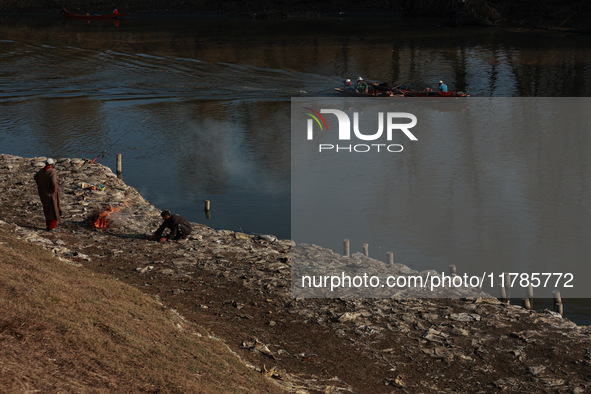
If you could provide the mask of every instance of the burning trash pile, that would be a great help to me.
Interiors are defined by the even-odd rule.
[[[113,225],[116,225],[119,220],[124,207],[129,203],[127,201],[125,204],[119,207],[106,206],[104,210],[102,211],[97,210],[90,216],[89,220],[91,228],[102,229],[113,227]]]

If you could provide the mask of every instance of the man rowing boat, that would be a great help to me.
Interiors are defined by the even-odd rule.
[[[364,81],[362,77],[359,77],[356,84],[355,89],[358,93],[368,93],[369,87],[369,85]]]

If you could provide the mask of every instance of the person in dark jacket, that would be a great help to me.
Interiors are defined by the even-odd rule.
[[[190,222],[183,217],[177,214],[172,215],[169,210],[164,210],[161,214],[164,221],[154,234],[147,239],[154,240],[158,239],[159,242],[164,243],[167,239],[172,240],[177,240],[184,239],[193,231]],[[162,236],[166,228],[170,229],[169,234],[165,237]]]
[[[54,163],[53,159],[49,158],[45,161],[45,166],[34,175],[34,179],[37,183],[38,193],[41,200],[46,221],[46,230],[49,231],[55,230],[61,215],[60,193],[57,174],[54,168]]]
[[[362,77],[359,77],[355,86],[355,90],[359,93],[368,93],[369,89],[369,85],[366,83]]]

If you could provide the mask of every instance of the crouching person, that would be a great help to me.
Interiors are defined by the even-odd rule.
[[[164,221],[152,236],[147,238],[151,240],[157,240],[163,244],[166,240],[178,240],[185,239],[193,231],[190,222],[183,217],[177,214],[172,215],[169,210],[164,210],[161,214]],[[171,229],[167,236],[163,237],[163,234],[166,228]]]

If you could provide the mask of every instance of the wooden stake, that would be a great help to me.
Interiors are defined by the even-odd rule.
[[[505,273],[504,275],[505,281],[504,279],[505,291],[507,300],[511,301],[510,300],[511,296],[511,278],[509,273]]]
[[[363,246],[363,252],[365,256],[369,256],[369,249],[368,251],[369,246],[368,243],[363,243],[362,248]]]
[[[533,291],[533,286],[530,284],[527,289],[526,293],[526,297],[529,299],[530,309],[533,308],[533,298],[534,300]]]
[[[562,315],[563,315],[563,306],[561,296],[559,291],[557,290],[555,290],[554,292],[553,290],[554,307],[554,311]]]
[[[501,302],[507,302],[506,290],[504,286],[501,286],[500,289],[500,298]]]
[[[394,264],[394,256],[393,252],[387,252],[387,262],[389,266],[393,266]]]
[[[344,239],[343,250],[343,255],[347,257],[350,257],[350,243],[349,239]]]
[[[122,154],[118,153],[117,155],[116,153],[116,167],[117,177],[120,178],[122,177]]]

